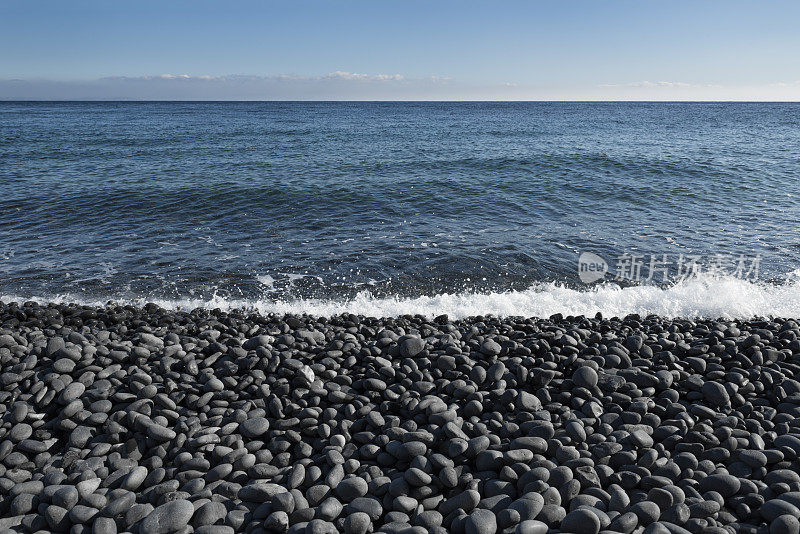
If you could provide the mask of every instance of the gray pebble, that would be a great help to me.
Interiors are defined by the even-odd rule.
[[[476,509],[471,512],[465,521],[465,528],[466,534],[495,534],[497,531],[497,520],[495,515],[492,511],[483,509]]]
[[[581,366],[573,374],[572,378],[577,386],[590,389],[595,387],[598,383],[598,374],[593,368],[586,366]]]
[[[345,534],[366,534],[372,525],[372,520],[368,514],[363,512],[356,512],[347,516],[343,525]]]
[[[561,521],[561,531],[566,533],[579,534],[598,534],[600,527],[600,521],[597,516],[586,509],[578,509],[568,513],[565,518]]]
[[[771,521],[769,528],[770,534],[796,534],[800,533],[800,521],[797,516],[794,516],[790,514],[784,514]]]
[[[187,500],[179,499],[161,505],[155,508],[142,522],[141,527],[142,531],[151,534],[166,534],[177,531],[187,525],[190,521],[195,511],[191,502]]]

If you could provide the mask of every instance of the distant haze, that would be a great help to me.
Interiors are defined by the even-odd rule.
[[[575,1],[566,3],[517,1],[486,3],[456,1],[398,2],[301,0],[296,2],[143,1],[131,3],[79,0],[72,2],[7,0],[0,8],[0,45],[5,53],[0,68],[0,100],[627,100],[800,100],[800,32],[795,31],[800,15],[800,3],[780,0],[762,4],[746,1],[710,2]]]

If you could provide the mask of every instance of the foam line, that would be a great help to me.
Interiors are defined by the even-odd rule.
[[[207,299],[175,299],[120,298],[86,299],[71,294],[48,297],[24,297],[13,295],[0,297],[5,301],[73,302],[101,306],[109,300],[124,303],[141,304],[152,302],[169,309],[192,309],[198,307],[229,309],[243,308],[262,313],[305,313],[322,316],[350,313],[381,317],[414,314],[433,316],[447,313],[452,319],[479,315],[547,317],[555,313],[570,315],[593,315],[600,311],[604,316],[623,316],[633,312],[641,315],[654,314],[669,317],[751,318],[755,316],[774,317],[800,317],[800,278],[796,271],[782,284],[756,283],[734,278],[702,278],[690,279],[666,288],[639,286],[621,288],[615,284],[605,284],[582,290],[570,288],[554,283],[540,283],[522,291],[481,293],[469,292],[402,298],[375,297],[368,291],[359,292],[354,298],[346,300],[307,299],[277,300],[266,298],[254,300],[230,299],[215,297]]]

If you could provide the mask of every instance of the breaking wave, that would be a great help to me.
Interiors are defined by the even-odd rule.
[[[685,280],[668,287],[644,286],[621,287],[611,282],[584,289],[575,289],[556,283],[537,283],[523,291],[446,293],[413,297],[377,297],[364,290],[349,299],[256,299],[250,300],[213,297],[207,299],[109,298],[88,299],[72,295],[27,298],[14,295],[2,296],[3,301],[75,302],[81,304],[102,306],[110,300],[119,303],[140,305],[151,302],[168,309],[220,308],[224,310],[243,309],[264,314],[308,314],[320,316],[329,316],[347,313],[378,317],[418,314],[430,316],[445,314],[452,318],[465,318],[479,315],[545,317],[555,314],[593,316],[599,312],[607,317],[631,314],[647,315],[652,314],[668,317],[747,319],[755,317],[800,317],[800,270],[791,273],[783,283],[754,282],[731,277],[698,277]]]

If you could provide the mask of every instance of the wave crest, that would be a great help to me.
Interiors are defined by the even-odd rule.
[[[696,317],[738,319],[757,317],[800,317],[800,271],[795,271],[782,283],[753,282],[731,277],[713,277],[703,276],[689,279],[665,288],[650,286],[622,287],[609,283],[585,289],[574,289],[555,283],[538,283],[525,290],[481,293],[473,292],[450,293],[413,297],[376,297],[366,290],[349,299],[298,299],[278,300],[266,298],[250,300],[215,297],[204,299],[173,299],[123,298],[89,299],[68,295],[29,298],[12,295],[0,297],[3,301],[76,302],[82,304],[101,306],[110,300],[127,304],[141,304],[151,302],[168,309],[220,308],[224,310],[243,309],[261,313],[294,314],[305,313],[320,316],[328,316],[349,313],[379,317],[418,314],[429,316],[446,314],[452,318],[462,318],[479,315],[545,317],[555,314],[592,316],[599,312],[607,317],[631,314],[647,315],[654,314],[666,317]]]

